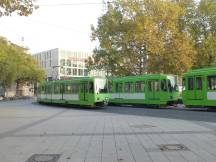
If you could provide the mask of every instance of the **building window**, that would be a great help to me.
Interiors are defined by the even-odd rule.
[[[65,68],[61,68],[60,71],[61,74],[65,74]]]
[[[50,52],[50,60],[51,58],[51,50]]]
[[[65,66],[65,59],[61,59],[60,61],[60,65],[63,66]]]
[[[71,69],[69,68],[67,68],[67,75],[71,75]]]
[[[78,66],[79,68],[83,68],[84,67],[83,64],[80,63]]]
[[[83,76],[83,69],[78,69],[78,74],[79,76]]]
[[[77,69],[73,69],[73,75],[76,76],[77,74]]]
[[[67,60],[67,66],[71,67],[71,61],[69,60]]]
[[[88,76],[88,70],[86,69],[84,69],[84,76]]]

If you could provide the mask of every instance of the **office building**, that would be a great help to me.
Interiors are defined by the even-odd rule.
[[[92,53],[76,52],[73,51],[56,48],[57,49],[53,49],[37,53],[32,56],[38,61],[38,62],[41,67],[45,70],[46,74],[46,79],[48,80],[65,79],[74,77],[93,76],[103,76],[106,74],[102,71],[92,71],[89,73],[86,67],[85,62],[87,58],[92,56]]]

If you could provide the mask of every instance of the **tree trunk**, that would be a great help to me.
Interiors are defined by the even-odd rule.
[[[16,96],[20,96],[20,83],[18,79],[16,82]]]

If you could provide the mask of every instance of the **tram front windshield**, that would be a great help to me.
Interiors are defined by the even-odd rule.
[[[95,79],[95,89],[96,93],[107,93],[108,87],[107,88],[107,83],[106,79]]]
[[[170,76],[166,77],[168,78],[168,88],[170,92],[174,91],[178,91],[177,78],[176,76]]]

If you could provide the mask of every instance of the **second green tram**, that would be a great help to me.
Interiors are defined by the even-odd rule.
[[[56,103],[60,104],[77,105],[84,105],[93,107],[98,106],[103,106],[107,104],[108,104],[109,95],[107,92],[108,85],[107,84],[107,80],[106,78],[94,77],[81,77],[79,78],[74,78],[70,80],[61,80],[45,82],[45,83],[39,86],[38,99],[37,97],[38,102],[45,103]]]
[[[140,76],[136,76],[118,77],[109,79],[109,84],[110,98],[109,103],[114,104],[128,104],[159,105],[170,105],[174,103],[177,103],[179,99],[180,93],[178,90],[177,80],[177,76],[173,75],[153,74],[147,74],[145,75]]]
[[[184,105],[188,107],[200,106],[203,107],[216,107],[216,69],[215,67],[213,68],[207,68],[192,70],[188,72],[183,75],[183,89],[182,96]]]

